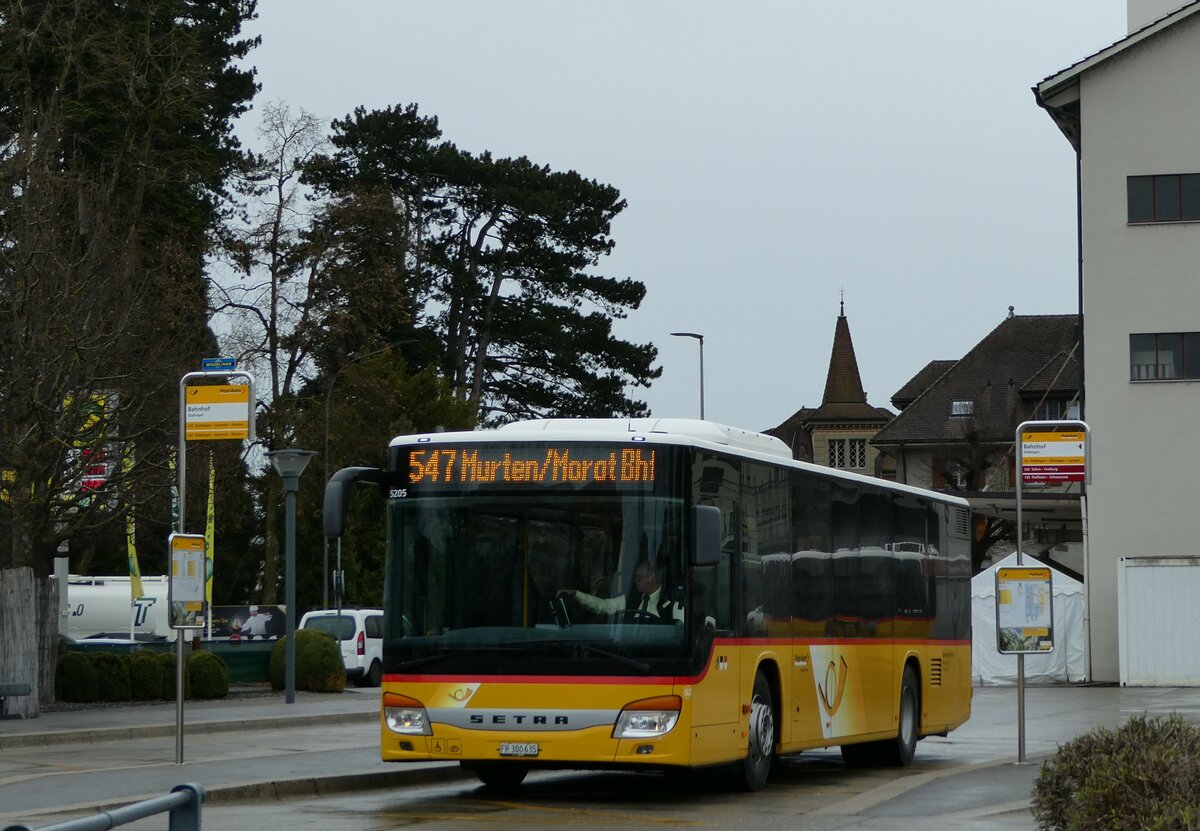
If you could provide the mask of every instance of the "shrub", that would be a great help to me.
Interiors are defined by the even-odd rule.
[[[95,701],[97,692],[96,670],[88,656],[81,652],[65,652],[59,656],[56,667],[55,684],[56,699],[65,702],[85,703]]]
[[[156,653],[150,650],[140,649],[131,654],[129,662],[131,696],[134,700],[145,701],[163,698],[163,679]]]
[[[1061,746],[1056,755],[1044,763],[1034,786],[1033,811],[1040,828],[1079,831],[1185,831],[1200,828],[1200,811],[1196,796],[1200,791],[1200,728],[1176,713],[1163,720],[1137,715],[1116,730],[1101,728],[1084,734]]]
[[[342,692],[345,687],[345,668],[338,643],[327,633],[313,629],[300,629],[295,632],[296,642],[296,688],[319,692]],[[285,636],[274,645],[270,659],[269,672],[272,689],[279,690],[285,689],[286,640]]]
[[[107,652],[100,652],[92,654],[92,663],[96,673],[96,697],[98,701],[109,702],[128,701],[131,697],[131,686],[129,657]]]
[[[196,651],[187,656],[187,672],[191,682],[191,695],[198,699],[212,699],[223,698],[229,693],[229,681],[228,670],[224,661],[220,656],[208,651]]]
[[[162,695],[165,700],[176,700],[177,653],[173,651],[160,653],[155,656],[158,661],[162,680]],[[191,683],[186,659],[184,669],[184,698],[191,697]]]

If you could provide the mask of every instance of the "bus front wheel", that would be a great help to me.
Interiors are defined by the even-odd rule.
[[[483,785],[498,790],[512,790],[518,787],[524,780],[529,770],[528,766],[517,763],[491,762],[480,762],[472,765],[468,768],[475,773]],[[468,767],[465,763],[462,767]]]
[[[741,766],[739,783],[746,791],[756,791],[764,787],[767,781],[774,756],[775,738],[775,716],[773,699],[770,684],[761,670],[756,676],[753,688],[749,724],[748,748],[747,755]]]

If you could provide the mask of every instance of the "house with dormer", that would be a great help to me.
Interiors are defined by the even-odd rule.
[[[1007,317],[958,361],[931,361],[891,398],[900,413],[871,439],[873,447],[892,459],[897,481],[919,487],[958,492],[971,502],[976,521],[975,569],[981,568],[990,547],[1012,531],[1003,525],[1015,519],[1015,430],[1025,420],[1078,419],[1080,398],[1079,315],[1015,315],[1011,306]],[[1028,542],[1069,570],[1077,571],[1082,557],[1081,536],[1078,488],[1054,485],[1023,493],[1027,500],[1024,522]]]

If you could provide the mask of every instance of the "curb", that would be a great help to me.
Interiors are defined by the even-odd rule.
[[[278,781],[265,781],[226,786],[218,786],[206,791],[205,802],[209,804],[229,804],[244,801],[271,799],[317,798],[334,794],[413,785],[421,785],[473,778],[473,774],[463,770],[457,763],[448,762],[417,769],[327,776]]]
[[[456,763],[444,762],[425,767],[358,774],[347,774],[276,781],[267,780],[223,786],[204,786],[203,805],[228,805],[246,801],[274,799],[318,798],[340,793],[440,783],[472,778],[472,774],[465,771]],[[135,803],[162,796],[161,791],[119,799],[82,803],[29,813],[41,817],[110,812]]]
[[[176,735],[177,723],[129,727],[97,728],[72,730],[68,729],[0,735],[0,751],[19,748],[83,744],[172,736]],[[239,720],[184,723],[184,736],[239,731],[247,729],[276,729],[379,721],[378,711],[366,711],[359,713],[269,717],[250,717]]]

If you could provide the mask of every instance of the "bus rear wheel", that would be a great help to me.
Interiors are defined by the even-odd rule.
[[[911,665],[906,665],[903,673],[899,704],[899,724],[896,738],[888,740],[841,746],[841,753],[846,764],[859,767],[908,766],[913,760],[919,733],[920,689],[917,673]]]
[[[774,704],[770,684],[761,670],[756,676],[753,688],[749,722],[747,755],[741,764],[739,783],[745,791],[757,791],[766,785],[774,757],[775,741],[775,719]]]
[[[474,772],[484,786],[498,790],[512,790],[518,787],[525,779],[529,771],[528,766],[517,763],[493,762],[479,762],[471,765],[467,768]]]

